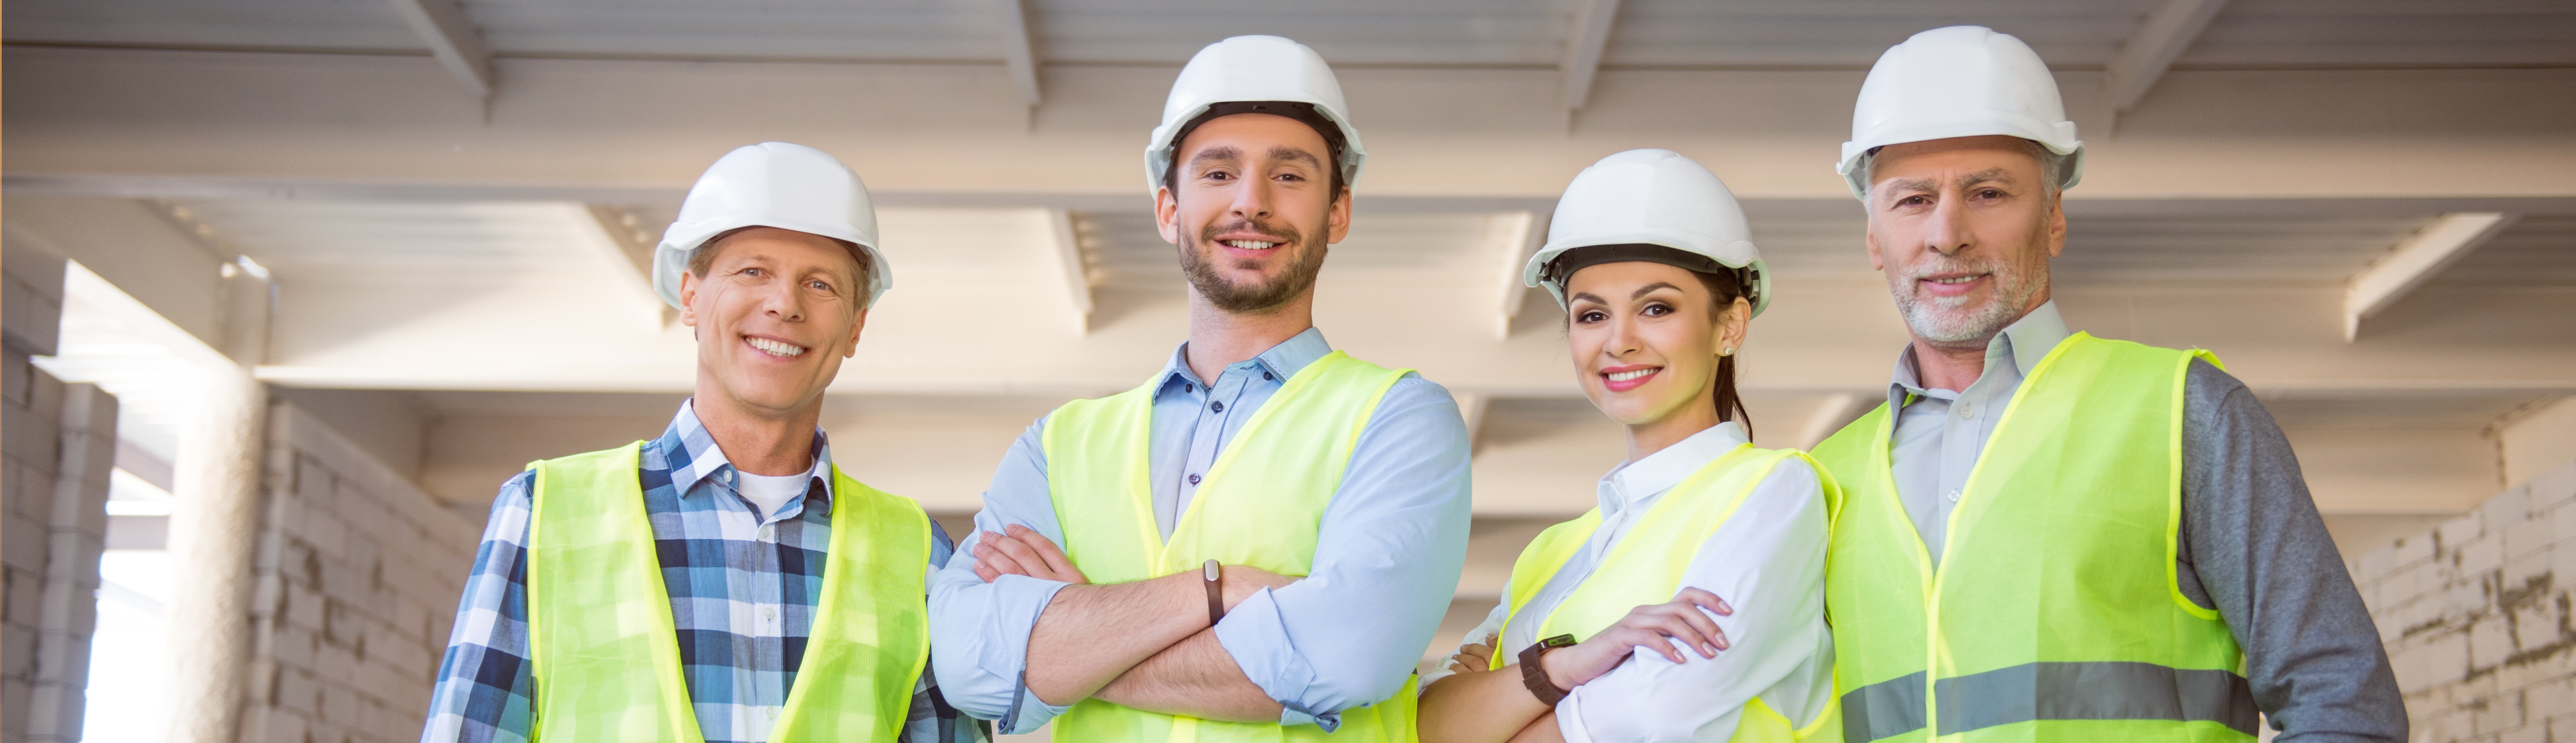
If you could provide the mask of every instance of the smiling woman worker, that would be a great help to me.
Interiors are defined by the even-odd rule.
[[[1714,174],[1677,152],[1647,149],[1612,154],[1576,176],[1555,208],[1548,243],[1525,268],[1525,284],[1547,287],[1566,309],[1569,350],[1584,392],[1601,411],[1626,426],[1629,457],[1599,481],[1597,509],[1546,530],[1517,558],[1504,598],[1443,671],[1426,678],[1418,717],[1426,742],[1792,740],[1804,733],[1832,737],[1831,645],[1822,612],[1823,563],[1830,509],[1816,464],[1797,451],[1754,448],[1736,387],[1734,355],[1770,296],[1768,279],[1734,198]]]

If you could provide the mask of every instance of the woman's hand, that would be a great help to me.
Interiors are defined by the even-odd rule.
[[[1686,659],[1671,643],[1676,639],[1709,659],[1729,645],[1723,633],[1702,608],[1719,615],[1732,615],[1732,608],[1714,594],[1698,588],[1684,588],[1671,603],[1639,606],[1617,623],[1574,646],[1547,653],[1541,657],[1541,666],[1556,687],[1570,690],[1617,667],[1639,646],[1659,653],[1678,665]]]
[[[1491,660],[1493,652],[1493,645],[1499,640],[1496,636],[1489,633],[1482,642],[1463,645],[1449,658],[1448,670],[1453,674],[1492,670]]]

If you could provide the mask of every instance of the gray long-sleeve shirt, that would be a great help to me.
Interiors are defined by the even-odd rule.
[[[2177,578],[2186,597],[2221,614],[2247,656],[2247,676],[2255,700],[2281,734],[2276,741],[2406,741],[2409,730],[2402,699],[2377,631],[2317,511],[2285,435],[2243,383],[2207,362],[2193,362],[2186,381],[2183,441],[2183,507]],[[1945,553],[1948,518],[2001,413],[2031,368],[2070,334],[2052,301],[2008,327],[1989,344],[1984,371],[1965,391],[1922,388],[1911,346],[1901,353],[1889,391],[1893,423],[1891,473],[1898,495],[1935,561]]]

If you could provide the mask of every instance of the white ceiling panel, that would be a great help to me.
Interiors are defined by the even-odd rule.
[[[1161,240],[1151,213],[1139,211],[1080,212],[1075,219],[1078,238],[1084,250],[1086,262],[1098,283],[1158,285],[1177,278],[1176,256],[1171,245]]]
[[[2401,215],[2384,217],[2250,217],[2228,216],[2116,217],[2070,218],[2068,244],[2052,270],[2062,277],[2079,280],[2195,278],[2255,281],[2342,282],[2385,254],[2429,220],[2430,216]]]
[[[1188,3],[1141,0],[1025,0],[1040,63],[1177,65],[1207,44],[1235,34],[1276,34],[1308,43],[1337,65],[1553,67],[1563,60],[1576,0],[1330,0],[1293,4],[1224,0]],[[751,0],[718,4],[663,0],[465,0],[465,12],[497,55],[629,58],[794,59],[997,63],[1003,58],[1003,19],[990,0],[896,0],[858,4],[825,0]],[[1715,3],[1690,0],[1629,0],[1622,5],[1602,62],[1613,67],[1866,67],[1888,46],[1924,29],[1957,24],[1987,25],[2022,37],[2057,67],[2098,68],[2133,34],[2158,0],[2069,3],[2044,0],[1754,0]],[[2565,64],[2576,61],[2576,5],[2559,0],[2460,0],[2432,3],[2392,0],[2236,0],[2178,61],[2181,66],[2433,66]],[[425,47],[382,0],[21,0],[5,6],[9,42],[420,53]]]
[[[365,50],[427,50],[385,0],[226,0],[17,0],[5,4],[5,39],[10,42]]]
[[[1765,0],[1716,3],[1687,0],[1631,0],[1622,4],[1604,64],[1634,66],[1866,67],[1888,48],[1919,31],[1951,25],[1986,25],[2022,38],[2053,65],[2102,65],[2154,6],[2156,0],[2121,0],[2079,3],[2022,0],[1971,2],[1900,2],[1896,0]]]
[[[1486,285],[1501,276],[1507,215],[1479,212],[1377,214],[1356,223],[1346,239],[1332,248],[1325,270],[1337,276],[1372,274],[1449,283]],[[1180,277],[1175,249],[1159,237],[1151,213],[1136,211],[1107,211],[1079,213],[1076,224],[1091,268],[1102,283],[1145,288],[1165,286],[1178,290]]]
[[[2435,281],[2439,283],[2521,283],[2576,284],[2576,216],[2554,215],[2536,215],[2524,217],[2441,273]]]
[[[2576,4],[2560,0],[2446,0],[2442,2],[2415,2],[2404,0],[2235,0],[2177,62],[2183,66],[2412,66],[2576,64]]]
[[[237,249],[273,270],[282,282],[347,277],[381,280],[509,282],[551,271],[598,271],[606,268],[607,252],[595,243],[602,238],[579,205],[555,202],[385,203],[274,200],[207,200],[176,202],[175,214],[206,229],[207,237]]]
[[[1033,3],[1032,21],[1040,59],[1050,62],[1182,64],[1205,45],[1234,35],[1259,34],[1286,36],[1316,48],[1327,60],[1340,65],[1554,65],[1562,55],[1574,3],[1569,0],[1331,0],[1297,3],[1269,3],[1240,0],[1180,3],[1141,0],[1039,0]]]
[[[1001,56],[999,19],[991,2],[922,0],[857,3],[829,0],[741,0],[716,4],[678,0],[468,0],[465,8],[485,33],[488,46],[500,54],[638,57],[808,58],[907,61],[998,61]]]

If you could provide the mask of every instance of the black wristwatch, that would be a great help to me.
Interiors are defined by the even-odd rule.
[[[1211,627],[1219,623],[1226,612],[1222,598],[1222,583],[1220,562],[1211,558],[1203,564],[1203,573],[1208,599],[1208,608]]]
[[[1569,692],[1554,685],[1540,664],[1541,657],[1549,651],[1577,644],[1573,636],[1566,634],[1543,639],[1527,647],[1519,653],[1518,659],[1525,684],[1534,696],[1544,704],[1552,707],[1559,703]]]

